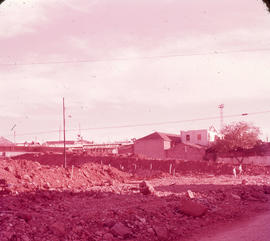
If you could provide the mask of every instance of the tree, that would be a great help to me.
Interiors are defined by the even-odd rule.
[[[236,122],[238,123],[233,123],[225,126],[220,132],[221,136],[217,138],[213,146],[210,148],[212,152],[216,153],[218,155],[222,155],[231,156],[235,158],[239,163],[242,163],[243,159],[247,152],[249,150],[253,148],[261,142],[259,138],[260,132],[259,128],[249,123],[245,122]]]
[[[270,1],[268,0],[263,0],[263,1],[266,5],[268,8],[269,13],[270,11]]]

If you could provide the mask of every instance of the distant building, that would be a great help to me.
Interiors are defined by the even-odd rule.
[[[181,139],[183,143],[200,145],[205,146],[209,146],[210,143],[213,142],[218,134],[217,130],[212,126],[208,129],[194,130],[182,131],[180,132],[181,138]]]
[[[130,156],[134,154],[134,144],[132,143],[133,144],[128,144],[119,146],[118,150],[118,154],[124,156]]]
[[[151,158],[164,159],[166,158],[166,150],[168,150],[177,144],[181,142],[181,138],[180,135],[171,134],[159,132],[155,132],[151,134],[136,140],[134,144],[134,154],[141,157]]]
[[[180,135],[157,132],[151,134],[136,140],[134,144],[133,150],[135,155],[141,158],[164,159],[193,160],[201,160],[205,153],[205,148],[202,146],[194,144],[182,142]]]
[[[7,139],[1,136],[0,139],[0,146],[14,146],[15,144]]]
[[[66,147],[82,147],[84,145],[94,144],[92,143],[94,142],[83,140],[84,139],[79,139],[75,141],[71,140],[66,140],[65,143]],[[47,141],[42,144],[42,146],[53,147],[63,147],[64,145],[64,141],[62,140],[58,141]]]
[[[44,145],[42,146],[51,147],[63,147],[64,145],[64,141],[47,141],[41,145]],[[75,146],[76,141],[72,141],[69,140],[65,141],[66,148],[67,147],[71,147]]]
[[[118,142],[108,143],[96,144],[92,143],[94,144],[83,145],[84,150],[87,154],[94,155],[107,155],[114,154],[112,155],[121,154],[130,154],[130,148],[133,144],[132,142],[128,141],[120,141]]]

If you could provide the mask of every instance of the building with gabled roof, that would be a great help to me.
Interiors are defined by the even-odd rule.
[[[134,154],[141,157],[150,158],[165,159],[166,157],[166,151],[176,145],[176,144],[181,142],[181,138],[180,135],[171,134],[167,133],[159,132],[155,132],[146,136],[136,140],[134,143]]]
[[[186,143],[182,142],[180,135],[166,133],[160,132],[155,132],[150,134],[135,141],[133,150],[135,155],[141,158],[164,159],[170,159],[193,160],[201,160],[205,153],[205,147],[191,143]]]

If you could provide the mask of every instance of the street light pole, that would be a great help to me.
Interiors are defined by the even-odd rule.
[[[65,128],[65,109],[64,96],[63,99],[63,130],[64,144],[64,168],[66,168],[66,143]]]

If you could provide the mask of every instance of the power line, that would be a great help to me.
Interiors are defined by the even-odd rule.
[[[139,60],[139,59],[143,60],[154,59],[173,58],[180,57],[203,56],[210,55],[217,55],[233,53],[253,52],[257,52],[270,51],[270,48],[259,48],[255,49],[241,49],[237,50],[219,51],[215,51],[204,53],[179,54],[158,55],[153,56],[149,56],[120,58],[99,59],[94,59],[96,58],[90,59],[69,60],[55,61],[34,62],[22,63],[23,62],[16,63],[18,62],[10,63],[0,63],[1,66],[17,66],[38,65],[44,65],[65,64],[77,64],[82,63],[101,62],[105,62],[122,61]]]
[[[214,116],[210,117],[201,118],[189,119],[173,121],[159,122],[144,123],[138,124],[120,125],[110,126],[96,127],[84,128],[80,131],[97,130],[115,129],[126,128],[140,127],[149,126],[162,125],[175,124],[189,122],[201,121],[210,120],[220,119],[220,116]],[[270,110],[266,110],[268,111],[255,112],[236,114],[235,114],[223,116],[223,118],[228,118],[244,116],[250,115],[254,115],[270,113]],[[50,131],[42,131],[38,132],[26,133],[17,134],[17,136],[37,135],[46,134],[57,133],[60,131],[58,130],[52,130]],[[76,129],[68,129],[70,130],[66,130],[66,132],[70,132],[79,131]]]

